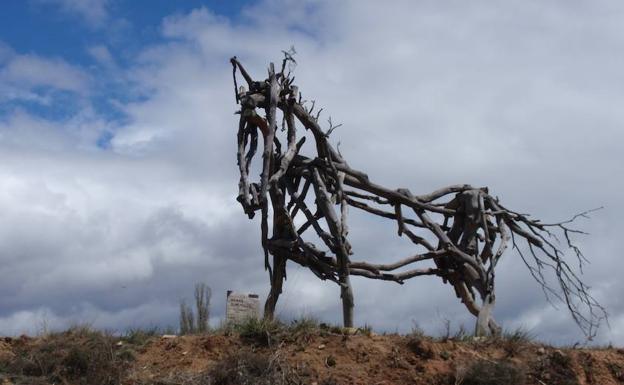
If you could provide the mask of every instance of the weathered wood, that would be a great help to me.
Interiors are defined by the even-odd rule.
[[[357,201],[353,199],[347,198],[346,200],[348,204],[352,206],[362,210],[381,217],[390,219],[397,220],[397,216],[395,214],[378,209],[369,206],[362,202]],[[421,222],[414,220],[410,218],[403,218],[403,223],[412,225],[413,226],[423,228],[427,227]]]
[[[343,322],[345,327],[353,327],[353,309],[354,305],[353,294],[350,282],[349,273],[349,256],[348,247],[345,240],[342,235],[342,228],[340,220],[337,216],[329,197],[329,193],[318,169],[312,169],[313,183],[319,207],[323,213],[336,245],[335,251],[337,259],[337,270],[339,278],[341,293],[341,297],[343,304]]]
[[[288,106],[285,112],[285,118],[288,129],[287,134],[288,148],[281,161],[280,167],[271,177],[271,183],[277,183],[286,172],[293,158],[297,152],[296,127],[294,117],[292,110],[292,105],[296,102],[291,96],[288,100]]]
[[[272,318],[286,275],[286,265],[289,260],[306,267],[320,279],[337,283],[341,290],[344,326],[353,326],[354,302],[350,276],[404,283],[408,279],[425,275],[435,275],[451,285],[469,312],[476,317],[475,334],[480,335],[500,333],[500,329],[492,315],[495,299],[495,268],[510,244],[514,248],[544,292],[561,300],[566,305],[574,320],[588,336],[592,336],[601,320],[607,316],[605,310],[591,295],[588,288],[565,260],[563,252],[554,240],[558,230],[576,257],[580,268],[587,261],[578,247],[573,244],[570,235],[584,233],[568,226],[579,217],[585,217],[594,210],[581,213],[564,222],[545,223],[507,208],[491,195],[487,187],[476,188],[466,184],[450,185],[427,194],[415,195],[406,189],[391,189],[375,183],[364,173],[351,167],[329,141],[330,134],[339,126],[329,121],[329,128],[324,131],[319,123],[320,110],[313,101],[310,108],[306,107],[290,73],[284,74],[287,62],[294,60],[290,51],[285,54],[279,74],[270,64],[267,79],[255,82],[235,56],[232,60],[236,100],[240,107],[237,156],[240,176],[238,200],[251,219],[257,210],[261,210],[261,236],[266,268],[269,272],[271,289],[265,305],[265,317]],[[398,235],[407,237],[419,251],[415,255],[393,262],[375,263],[349,260],[353,251],[348,239],[348,206],[381,217],[396,221]],[[249,170],[258,146],[258,130],[263,135],[262,170],[259,183],[250,182]],[[315,155],[309,157],[300,154],[306,137],[297,138],[298,123],[314,137]],[[283,114],[282,129],[287,129],[285,147],[276,136],[278,113]],[[559,290],[552,287],[544,274],[548,269],[553,271]],[[329,251],[318,248],[303,237],[316,236]],[[236,72],[243,76],[249,89],[237,86]],[[436,268],[418,268],[418,264],[431,259]],[[520,240],[525,241],[529,251],[528,255],[517,245]],[[272,229],[269,235],[269,208],[273,213]],[[304,222],[294,220],[300,212],[306,217]],[[416,219],[404,216],[405,209],[412,212]],[[312,200],[316,206],[314,214],[308,206]],[[435,214],[442,215],[443,221],[437,223]],[[265,118],[256,112],[263,109]],[[583,313],[577,304],[585,305]],[[387,204],[393,209],[383,210]]]
[[[238,140],[238,145],[237,158],[240,175],[238,200],[243,206],[245,213],[251,218],[253,218],[253,210],[251,210],[251,204],[249,187],[247,163],[245,160],[245,153],[244,140],[246,121],[242,113],[239,121]]]
[[[263,169],[261,176],[261,187],[260,194],[262,202],[266,201],[266,197],[268,188],[269,175],[271,171],[271,167],[273,162],[273,148],[275,136],[275,132],[277,127],[276,118],[277,100],[279,93],[279,87],[275,75],[273,63],[271,63],[269,69],[269,78],[268,103],[266,107],[266,112],[268,124],[268,131],[264,136]]]
[[[442,256],[448,254],[448,252],[441,250],[437,250],[422,254],[417,254],[390,264],[373,264],[365,262],[351,262],[350,265],[351,268],[355,268],[367,270],[377,273],[380,271],[390,271],[395,270],[415,262],[431,259]]]

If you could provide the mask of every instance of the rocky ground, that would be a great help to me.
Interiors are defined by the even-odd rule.
[[[303,320],[288,326],[255,322],[236,328],[225,328],[208,334],[185,336],[161,335],[155,331],[132,331],[123,336],[115,336],[85,328],[75,328],[59,333],[51,333],[38,337],[5,338],[0,340],[0,384],[42,385],[59,384],[108,385],[146,385],[313,384],[320,385],[343,384],[437,384],[444,385],[535,384],[539,385],[624,384],[624,348],[556,348],[533,341],[523,332],[511,333],[499,338],[474,339],[462,334],[436,338],[427,337],[416,331],[408,335],[378,335],[368,330],[346,330]]]

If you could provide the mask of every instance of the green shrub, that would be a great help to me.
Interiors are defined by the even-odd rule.
[[[263,346],[269,346],[276,342],[279,342],[281,333],[284,329],[284,326],[278,321],[263,319],[253,317],[233,326],[234,331],[238,333],[243,340]]]

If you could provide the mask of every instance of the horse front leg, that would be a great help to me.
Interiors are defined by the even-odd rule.
[[[273,272],[270,281],[271,287],[264,306],[264,318],[267,320],[273,320],[274,318],[276,305],[280,295],[282,292],[283,282],[286,276],[286,258],[278,254],[273,256]]]
[[[341,290],[341,296],[343,311],[343,326],[346,328],[354,328],[354,300],[353,293],[348,271],[345,273],[341,273],[339,279]]]

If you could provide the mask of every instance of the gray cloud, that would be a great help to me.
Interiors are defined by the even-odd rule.
[[[193,282],[206,281],[215,289],[214,318],[222,316],[224,293],[228,288],[266,293],[268,283],[259,248],[259,222],[247,220],[235,202],[237,175],[234,156],[236,118],[228,57],[237,54],[257,78],[263,77],[268,60],[279,60],[280,50],[295,44],[298,54],[297,81],[306,99],[316,99],[341,126],[333,136],[352,166],[368,172],[372,180],[421,193],[452,183],[486,185],[509,206],[550,221],[565,219],[577,211],[603,205],[607,208],[578,225],[592,234],[578,239],[591,261],[584,276],[612,315],[611,329],[602,329],[598,342],[624,343],[624,306],[615,294],[623,292],[616,235],[624,230],[618,219],[623,207],[618,195],[623,157],[619,148],[624,136],[621,102],[624,31],[617,21],[624,8],[618,1],[604,1],[588,4],[564,2],[394,2],[392,6],[375,2],[306,2],[268,1],[248,9],[239,24],[216,16],[204,8],[163,20],[163,43],[145,49],[124,75],[131,93],[143,96],[137,101],[120,105],[128,121],[117,125],[88,112],[64,129],[66,122],[43,122],[15,111],[0,123],[0,175],[5,185],[0,194],[0,258],[1,262],[0,329],[4,334],[36,329],[44,318],[56,328],[79,320],[110,328],[155,324],[175,324],[178,298],[191,295]],[[449,288],[434,278],[415,279],[403,286],[354,278],[357,322],[388,330],[408,330],[414,321],[430,332],[438,332],[445,317],[470,328],[472,320]],[[567,342],[582,339],[565,310],[553,311],[515,253],[510,251],[500,265],[496,314],[506,327],[526,326],[548,341]],[[307,313],[337,323],[340,319],[338,288],[293,265],[278,309],[285,318]],[[394,225],[371,219],[352,210],[351,234],[356,259],[387,259],[413,252],[408,241],[396,239]],[[115,133],[109,150],[92,145],[103,129]]]

